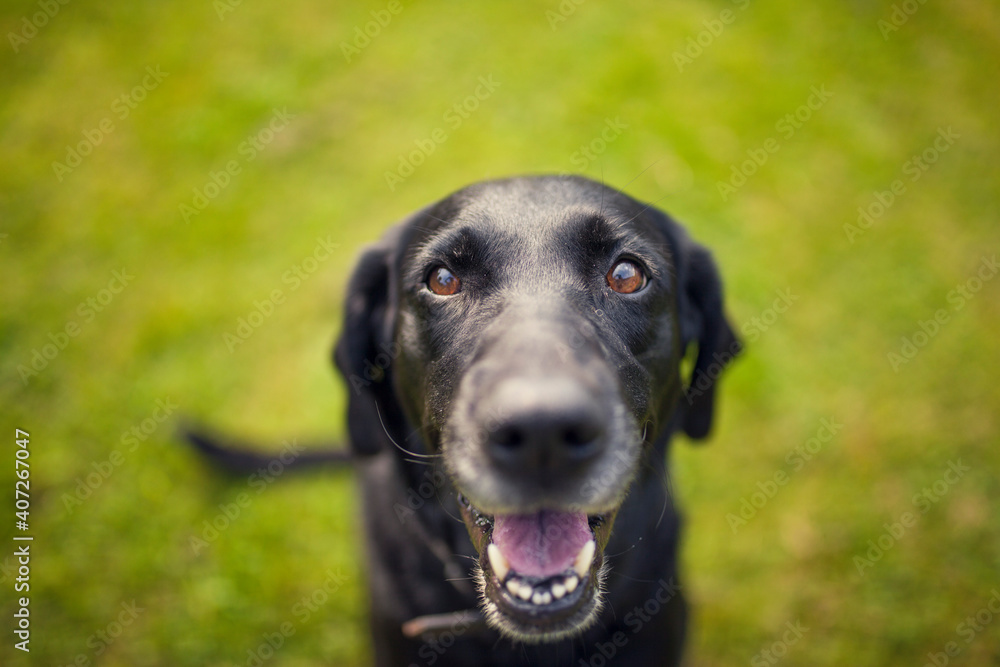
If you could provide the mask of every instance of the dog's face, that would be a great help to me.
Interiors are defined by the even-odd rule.
[[[580,632],[595,620],[603,602],[604,556],[617,513],[646,455],[661,455],[671,431],[680,426],[696,437],[704,436],[711,418],[712,386],[691,392],[684,401],[680,367],[688,341],[699,340],[697,372],[707,373],[705,359],[734,340],[721,315],[718,281],[709,256],[661,213],[603,185],[579,178],[541,177],[482,183],[465,189],[411,217],[366,258],[353,283],[347,326],[361,331],[347,331],[338,348],[338,363],[348,376],[382,351],[395,358],[352,400],[352,417],[365,409],[354,401],[379,402],[379,417],[417,428],[427,454],[440,454],[479,559],[475,571],[488,621],[506,635],[524,641],[550,641]]]

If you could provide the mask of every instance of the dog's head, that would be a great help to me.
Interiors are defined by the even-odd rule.
[[[524,641],[550,641],[580,632],[594,621],[602,604],[604,553],[617,514],[645,456],[662,456],[671,433],[679,428],[693,438],[704,438],[711,424],[717,371],[740,347],[722,314],[720,281],[710,255],[665,214],[601,184],[577,177],[533,177],[487,182],[470,186],[411,216],[365,254],[351,282],[344,331],[336,350],[336,362],[355,390],[350,398],[349,427],[357,454],[372,454],[386,446],[389,433],[399,438],[417,429],[425,454],[440,454],[479,559],[475,572],[488,621],[506,635]],[[679,369],[691,343],[698,345],[693,371],[685,384]]]

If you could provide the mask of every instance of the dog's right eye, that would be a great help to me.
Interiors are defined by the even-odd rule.
[[[622,259],[616,263],[614,267],[607,273],[606,278],[608,285],[616,292],[624,294],[630,294],[638,291],[645,287],[647,280],[646,276],[642,269],[636,262],[626,259]]]
[[[427,281],[428,289],[437,295],[446,296],[450,296],[459,292],[461,288],[461,280],[442,264],[432,269],[429,274]]]

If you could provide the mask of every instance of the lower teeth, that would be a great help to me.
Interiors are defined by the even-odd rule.
[[[536,605],[548,605],[554,600],[558,600],[573,592],[579,586],[579,577],[575,574],[571,574],[560,580],[551,581],[539,586],[533,586],[514,577],[509,578],[505,585],[505,587],[511,596]]]

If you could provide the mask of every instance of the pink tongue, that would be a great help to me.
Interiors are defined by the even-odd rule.
[[[544,510],[530,515],[495,515],[492,540],[507,559],[513,571],[529,576],[546,577],[560,573],[572,565],[576,556],[587,541],[594,539],[584,512],[574,513]]]

